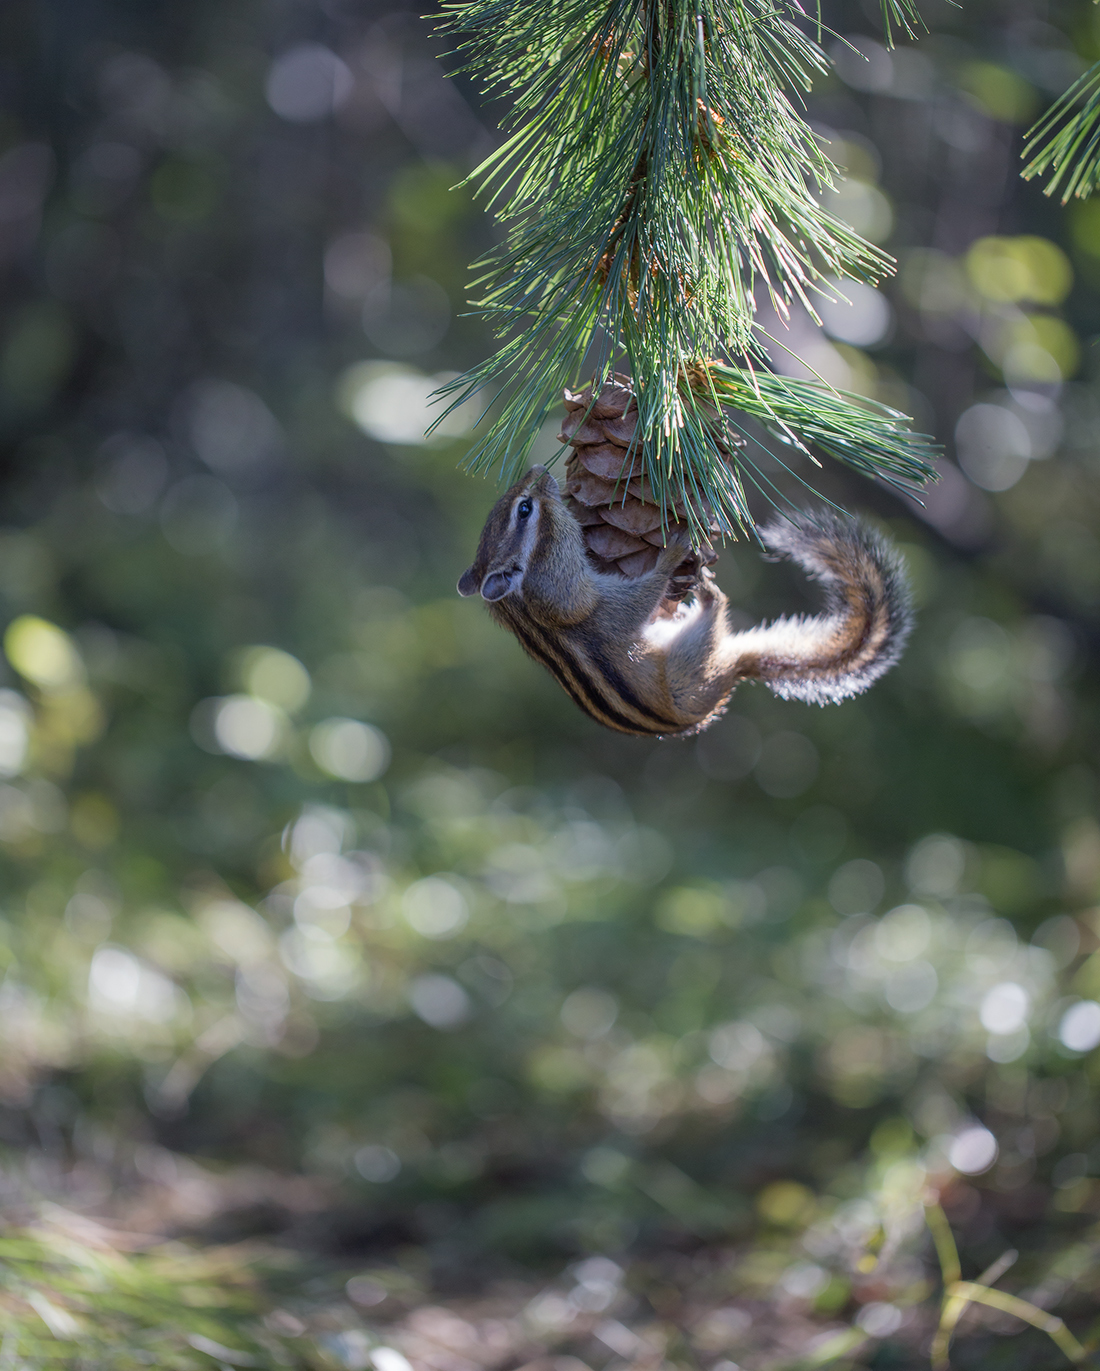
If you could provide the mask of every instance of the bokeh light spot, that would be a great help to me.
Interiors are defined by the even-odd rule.
[[[875,929],[874,940],[876,949],[885,959],[897,962],[905,962],[917,957],[927,949],[931,938],[931,922],[924,907],[908,904],[893,909],[881,919]]]
[[[382,1184],[395,1179],[402,1169],[400,1159],[392,1149],[381,1145],[371,1144],[358,1148],[354,1155],[355,1170],[365,1179],[376,1184]]]
[[[835,872],[828,885],[828,898],[834,909],[842,915],[851,915],[871,912],[878,906],[885,892],[885,880],[881,868],[875,863],[863,858],[847,862]]]
[[[247,695],[233,695],[220,700],[215,710],[213,724],[214,736],[221,750],[231,756],[248,760],[259,760],[271,756],[277,749],[282,737],[282,714],[270,702]]]
[[[428,939],[445,939],[456,936],[469,921],[469,908],[465,896],[453,883],[438,876],[422,878],[407,888],[402,898],[402,912],[408,924],[417,932]]]
[[[949,1145],[948,1160],[954,1169],[965,1175],[978,1175],[988,1170],[996,1160],[999,1148],[996,1139],[989,1130],[976,1124],[958,1133]]]
[[[1100,1003],[1090,1000],[1084,1000],[1070,1007],[1063,1015],[1058,1026],[1058,1038],[1065,1047],[1076,1052],[1089,1052],[1100,1044]]]
[[[974,242],[965,256],[966,270],[972,284],[985,299],[1005,303],[1014,303],[1026,300],[1041,304],[1058,305],[1067,297],[1072,286],[1073,274],[1068,258],[1054,243],[1036,236],[1005,237],[987,236]]]
[[[416,977],[411,981],[408,991],[409,1003],[416,1015],[432,1027],[445,1030],[457,1028],[469,1018],[472,1010],[471,1002],[465,990],[451,977],[438,974],[429,974]]]
[[[119,433],[106,440],[100,449],[101,467],[96,479],[96,491],[105,507],[117,514],[138,515],[150,509],[163,488],[168,476],[168,462],[161,445],[151,438],[138,434]]]
[[[168,1022],[176,1013],[182,994],[171,980],[152,968],[145,965],[127,949],[107,945],[96,950],[89,967],[89,997],[92,1007],[108,1014],[129,1015],[155,1023]]]
[[[987,992],[982,1001],[979,1014],[983,1027],[995,1034],[1013,1034],[1025,1023],[1030,1006],[1030,997],[1023,987],[1014,982],[1006,982],[995,986]]]
[[[581,987],[570,994],[563,1003],[560,1013],[561,1021],[568,1032],[578,1038],[592,1040],[605,1036],[615,1023],[619,1010],[618,1000],[609,992],[597,987]]]
[[[874,1337],[887,1337],[897,1331],[903,1321],[903,1313],[896,1305],[880,1301],[873,1301],[863,1306],[856,1319],[856,1325]]]
[[[916,1013],[927,1007],[935,997],[939,983],[937,972],[930,962],[923,960],[914,960],[906,963],[888,975],[884,983],[884,996],[890,1007],[902,1014]]]
[[[325,119],[348,100],[354,87],[354,78],[346,63],[328,48],[318,43],[302,43],[291,48],[276,58],[269,69],[265,85],[265,92],[269,105],[281,118],[294,123],[310,123]]]
[[[19,774],[25,765],[29,750],[31,727],[33,715],[28,701],[17,692],[9,689],[0,689],[0,776],[7,777]]]
[[[1030,437],[1022,421],[1014,414],[1002,406],[982,403],[971,407],[958,419],[955,434],[959,463],[970,480],[985,490],[996,492],[1007,490],[1017,483],[1027,469],[1032,453]]]
[[[857,232],[877,244],[886,241],[893,230],[894,216],[890,201],[878,187],[856,177],[845,177],[834,189],[825,191],[822,197],[823,203],[827,210],[841,219]]]
[[[367,362],[354,365],[345,372],[338,383],[337,397],[340,408],[369,436],[378,441],[402,445],[415,445],[457,437],[469,431],[480,415],[481,408],[476,401],[468,401],[441,421],[429,438],[427,430],[447,407],[430,399],[438,387],[453,379],[453,373],[443,373],[430,377],[402,364],[383,362]]]
[[[890,89],[894,75],[894,62],[891,53],[880,43],[865,35],[855,34],[836,41],[828,49],[837,73],[843,82],[854,89],[867,92],[882,92]]]
[[[197,382],[184,393],[179,406],[184,428],[196,453],[206,465],[218,472],[236,473],[260,464],[277,452],[282,445],[282,429],[262,399],[252,391],[229,381],[208,378]]]
[[[83,665],[74,644],[66,633],[54,624],[34,615],[20,615],[9,624],[4,634],[4,651],[10,663],[20,675],[44,691],[56,691],[76,684],[83,679]]]
[[[838,295],[838,299],[825,299],[815,302],[815,307],[831,337],[841,342],[860,347],[869,347],[882,342],[891,329],[893,318],[891,307],[885,296],[873,286],[853,281],[831,282]]]
[[[241,655],[241,682],[248,693],[292,713],[302,708],[307,701],[311,691],[311,681],[308,671],[298,659],[283,650],[265,646],[245,648]]]
[[[333,777],[352,782],[363,783],[375,780],[384,773],[389,763],[391,752],[389,742],[381,731],[371,725],[349,718],[332,718],[322,722],[312,729],[309,738],[310,752],[319,767]]]

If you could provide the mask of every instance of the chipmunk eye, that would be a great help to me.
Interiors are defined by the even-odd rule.
[[[530,517],[534,507],[531,499],[523,499],[519,504],[517,508],[517,518],[521,520],[525,520]]]

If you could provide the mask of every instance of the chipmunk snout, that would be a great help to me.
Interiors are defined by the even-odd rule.
[[[531,491],[538,491],[554,498],[560,498],[560,487],[557,481],[545,466],[532,466],[523,479],[530,487]]]

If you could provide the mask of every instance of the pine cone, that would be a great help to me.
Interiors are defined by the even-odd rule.
[[[567,414],[558,439],[574,448],[566,463],[565,502],[582,527],[589,557],[596,569],[634,579],[654,568],[667,534],[689,527],[685,505],[678,501],[666,513],[666,529],[662,532],[662,508],[646,476],[641,446],[637,438],[638,408],[630,378],[617,374],[606,382],[593,405],[591,385],[579,392],[563,391]],[[692,593],[718,555],[709,539],[685,558],[671,576],[668,600],[675,602]],[[712,519],[709,525],[712,535],[719,534],[719,526]]]

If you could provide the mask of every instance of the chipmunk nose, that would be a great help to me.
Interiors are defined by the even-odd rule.
[[[560,488],[558,482],[545,466],[534,466],[528,473],[528,478],[538,476],[533,483],[533,488],[540,489],[551,497],[560,497]]]

